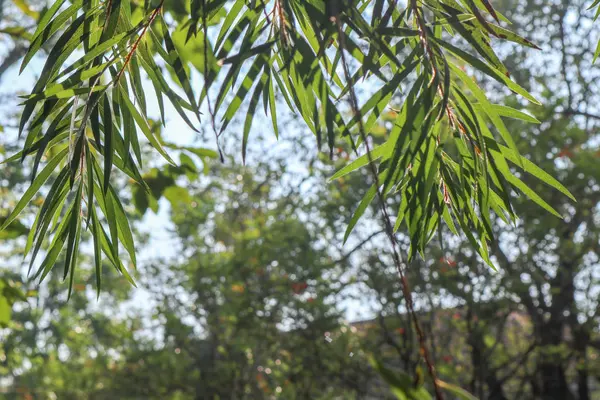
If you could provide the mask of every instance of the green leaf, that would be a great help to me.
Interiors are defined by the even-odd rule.
[[[523,182],[512,174],[508,174],[510,175],[505,175],[506,180],[513,185],[526,195],[530,199],[552,214],[556,216],[561,219],[564,217],[559,213],[551,206],[545,201],[535,192],[531,189]]]
[[[200,115],[198,107],[196,103],[195,96],[190,82],[184,67],[183,61],[179,55],[168,29],[166,22],[161,17],[162,28],[161,33],[168,53],[165,61],[173,68],[180,83],[186,95],[191,106],[199,121],[200,121]],[[163,54],[159,51],[161,55]]]
[[[352,216],[349,222],[344,235],[343,243],[346,242],[359,219],[360,219],[377,194],[378,189],[374,183],[366,193]],[[385,181],[389,171],[385,169],[378,177],[379,182]]]
[[[68,299],[71,296],[74,279],[74,272],[76,267],[78,255],[78,250],[81,233],[81,204],[82,200],[83,180],[80,183],[74,199],[74,205],[70,217],[68,234],[67,247],[63,278],[64,280],[70,272],[68,295]]]
[[[477,398],[465,390],[455,385],[439,380],[438,379],[437,383],[439,387],[451,393],[456,398],[460,400],[478,400]]]
[[[141,115],[135,106],[128,97],[128,94],[123,87],[119,83],[118,87],[122,94],[121,98],[122,102],[126,107],[129,111],[133,117],[137,125],[153,147],[172,165],[176,165],[175,163],[164,149],[162,145],[158,139],[153,133],[150,128],[148,122],[145,117]]]
[[[340,178],[348,174],[365,166],[369,163],[369,154],[364,154],[348,164],[336,172],[333,176],[329,178],[329,182]],[[371,149],[370,156],[373,161],[375,161],[389,153],[390,146],[387,141],[386,143],[375,148]]]
[[[24,258],[28,254],[35,240],[36,242],[31,259],[28,274],[29,274],[45,236],[47,234],[54,215],[59,214],[63,208],[65,200],[70,190],[68,183],[69,168],[64,168],[56,179],[44,201],[40,210],[37,214],[33,225],[28,236],[24,253]]]
[[[526,172],[534,176],[546,184],[556,189],[574,201],[576,201],[576,199],[564,185],[525,157],[516,154],[508,148],[499,144],[498,147],[504,157],[523,169]]]
[[[41,32],[46,28],[48,24],[56,14],[62,6],[66,0],[55,0],[52,4],[43,14],[37,22],[37,26],[32,38],[32,39],[40,35]],[[76,1],[72,3],[78,3]]]
[[[252,87],[255,81],[268,59],[265,57],[257,57],[250,69],[248,73],[244,78],[234,98],[223,115],[222,121],[223,121],[220,132],[224,131],[230,123]],[[215,110],[218,110],[221,102],[225,95],[224,90],[227,90],[226,85],[223,85],[218,97]]]
[[[12,306],[9,303],[7,298],[1,293],[0,294],[0,326],[5,327],[10,323],[11,319],[12,310]]]
[[[491,66],[486,64],[477,58],[455,46],[442,40],[432,38],[432,39],[469,64],[473,67],[479,70],[485,74],[503,84],[516,93],[519,94],[534,104],[541,105],[541,103],[530,94],[527,91]]]
[[[41,283],[54,266],[59,255],[63,248],[69,232],[68,228],[73,210],[74,203],[72,203],[64,216],[57,229],[51,244],[45,258],[39,267],[33,279],[40,278]]]
[[[101,235],[102,235],[100,223],[96,214],[94,207],[91,207],[90,211],[91,213],[92,232],[94,252],[95,271],[97,292],[97,297],[99,297],[101,289],[102,281],[102,260]],[[89,190],[93,190],[93,188]]]
[[[84,24],[86,13],[71,23],[54,45],[47,58],[39,77],[34,86],[32,93],[36,93],[42,91],[49,81],[54,78],[62,65],[80,44],[82,39],[86,37],[89,33],[89,24]],[[21,134],[26,124],[35,108],[35,103],[27,103],[22,113],[19,125],[19,134]]]
[[[377,193],[377,187],[374,185],[372,185],[367,192],[359,204],[357,208],[353,214],[347,226],[344,236],[343,243],[345,244],[356,224],[373,200]]]
[[[137,262],[136,259],[133,235],[124,209],[116,193],[112,187],[110,187],[107,202],[112,203],[112,209],[117,222],[118,232],[118,237],[128,253],[134,266]]]
[[[21,74],[34,55],[38,52],[43,44],[47,41],[73,17],[74,17],[81,8],[83,1],[79,0],[75,2],[61,13],[53,20],[42,26],[43,21],[38,22],[38,28],[34,34],[29,48],[23,59],[20,69]],[[60,7],[64,0],[60,1],[57,1],[53,8],[57,5]],[[79,17],[82,19],[86,18],[85,14]],[[98,12],[98,7],[93,11]]]
[[[500,116],[505,117],[516,119],[531,123],[540,124],[541,122],[533,116],[524,112],[515,109],[507,106],[495,104],[491,104],[491,108],[492,108],[494,112]],[[475,107],[480,107],[477,103]]]
[[[113,125],[111,108],[108,96],[104,96],[103,112],[104,140],[103,154],[104,158],[103,188],[105,195],[110,185],[110,178],[113,162],[113,155],[114,151],[113,142]]]
[[[64,160],[68,152],[68,148],[65,148],[54,156],[34,180],[30,186],[23,195],[13,210],[6,219],[0,228],[1,231],[6,228],[22,211],[25,207],[38,192],[41,187],[55,170],[59,163]]]
[[[246,153],[248,141],[248,137],[251,129],[252,123],[256,109],[260,99],[260,95],[264,86],[266,82],[266,74],[263,74],[258,84],[257,84],[251,97],[244,124],[243,136],[242,141],[242,154],[243,162],[245,165],[246,157]]]
[[[247,59],[252,57],[256,55],[263,54],[267,53],[273,46],[275,42],[271,41],[247,50],[242,53],[239,53],[235,55],[218,61],[220,65],[232,64],[236,65],[241,63]]]
[[[372,367],[378,372],[385,382],[389,384],[393,392],[398,399],[407,400],[431,400],[431,395],[422,387],[415,387],[412,378],[403,372],[398,370],[392,370],[374,358],[370,356],[369,361]]]

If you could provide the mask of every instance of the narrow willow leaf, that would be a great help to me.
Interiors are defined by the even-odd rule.
[[[69,94],[68,89],[72,89],[77,86],[81,86],[84,81],[102,73],[107,67],[111,65],[111,62],[107,62],[87,69],[80,69],[61,82],[48,85],[43,91],[33,93],[28,96],[22,96],[28,101],[39,101],[48,98],[70,98],[76,96],[74,95],[86,94],[85,90],[91,93],[99,90],[94,87],[90,88],[79,87],[80,91],[74,94]]]
[[[146,102],[145,93],[142,84],[142,78],[140,72],[140,67],[138,61],[138,56],[134,53],[131,58],[128,70],[131,81],[131,87],[134,94],[135,98],[139,104],[141,110],[143,115],[147,115],[147,106]]]
[[[342,168],[329,178],[329,181],[332,181],[342,177],[369,164],[369,154],[364,154],[348,164]],[[390,145],[386,143],[375,148],[371,149],[370,156],[373,161],[377,160],[389,152]]]
[[[49,126],[40,142],[34,161],[31,174],[31,178],[32,182],[35,179],[39,165],[44,154],[47,148],[50,144],[58,135],[60,133],[59,126],[61,123],[66,124],[66,121],[62,121],[72,105],[73,104],[68,103],[56,116]],[[30,150],[33,146],[29,148]],[[26,149],[29,147],[25,147]],[[24,155],[27,153],[23,153]]]
[[[141,28],[139,26],[129,31],[119,34],[103,42],[97,44],[87,51],[84,55],[64,69],[57,75],[57,79],[69,74],[74,71],[78,70],[92,62],[99,56],[104,54],[114,46],[130,38],[132,34]],[[112,60],[116,62],[116,59]]]
[[[37,215],[34,224],[31,229],[27,239],[26,247],[24,253],[24,257],[26,257],[35,241],[29,267],[28,274],[29,275],[38,253],[49,230],[54,216],[59,215],[63,207],[70,189],[68,183],[68,169],[64,168],[51,189],[40,211]]]
[[[277,118],[277,113],[275,99],[275,81],[271,79],[268,90],[269,90],[269,111],[272,121],[272,125],[277,139],[279,136],[279,132]]]
[[[438,379],[437,383],[441,388],[449,392],[453,395],[459,400],[478,400],[477,398],[463,389],[455,385],[439,380]]]
[[[51,6],[46,10],[38,21],[36,29],[33,35],[33,38],[39,36],[42,31],[46,28],[48,24],[56,14],[62,6],[66,0],[58,0],[53,2],[52,6]]]
[[[69,207],[62,220],[58,226],[54,237],[49,247],[49,249],[45,258],[39,267],[33,279],[40,278],[41,283],[54,266],[57,259],[63,248],[69,232],[68,229],[74,203],[72,203]]]
[[[215,49],[219,49],[225,40],[231,40],[232,33],[228,38],[227,33],[233,25],[234,22],[245,5],[244,0],[236,0],[224,19],[219,33],[215,42]],[[237,31],[242,32],[252,18],[256,13],[253,9],[248,9],[242,17],[237,22],[233,29]]]
[[[119,260],[119,236],[118,221],[116,213],[114,204],[109,195],[105,199],[104,207],[102,211],[105,213],[107,223],[108,223],[110,235],[112,246],[112,252],[114,255],[115,259]]]
[[[538,124],[542,123],[538,119],[531,115],[524,112],[507,106],[496,104],[492,104],[491,109],[500,116],[505,117],[516,119],[531,123]],[[480,106],[479,104],[476,104],[476,108]]]
[[[519,155],[517,146],[500,117],[495,112],[482,89],[469,77],[459,68],[451,64],[450,67],[455,74],[464,82],[476,98],[483,109],[492,122],[494,126],[510,149]]]
[[[74,201],[74,205],[71,214],[69,224],[69,232],[67,242],[67,246],[64,271],[63,274],[63,279],[66,279],[68,273],[70,275],[68,289],[68,299],[71,296],[74,279],[74,272],[76,267],[78,255],[78,250],[81,233],[81,224],[82,220],[81,215],[81,205],[82,199],[83,181],[81,181],[78,188]]]
[[[513,185],[523,193],[530,199],[552,214],[562,219],[564,217],[559,213],[536,193],[523,182],[515,176],[510,174],[506,177],[507,181]]]
[[[126,160],[128,158],[123,156],[130,153],[130,148],[133,138],[136,137],[137,139],[137,132],[135,126],[135,121],[128,108],[129,107],[121,107],[120,109],[122,116],[123,128],[122,132],[124,140],[124,147],[123,151],[122,158]],[[123,93],[128,93],[126,81],[120,81],[119,84],[123,86]]]
[[[109,191],[108,202],[112,202],[112,209],[116,218],[119,236],[121,242],[130,256],[132,262],[135,266],[137,262],[136,259],[133,236],[124,208],[112,186]]]
[[[257,84],[251,97],[244,124],[243,136],[242,141],[242,154],[243,162],[245,165],[246,157],[246,153],[249,135],[256,110],[265,81],[261,79],[258,84]]]
[[[596,49],[594,53],[593,59],[593,63],[595,63],[600,55],[600,40],[597,45]],[[600,7],[599,10],[600,12]]]
[[[373,184],[366,193],[351,218],[346,229],[344,236],[343,242],[346,242],[357,223],[359,219],[363,216],[365,211],[372,202],[377,193],[378,188]],[[385,180],[388,173],[387,170],[379,175],[379,181],[381,182]]]
[[[106,11],[105,22],[100,40],[102,42],[115,35],[119,33],[117,28],[119,23],[123,2],[122,0],[112,0],[106,5],[111,7]],[[128,0],[124,1],[128,3]]]
[[[44,21],[40,21],[31,41],[30,47],[24,57],[20,69],[21,74],[32,58],[40,49],[45,42],[52,38],[53,35],[66,24],[68,20],[75,16],[82,6],[84,0],[78,0],[62,12],[54,19],[41,28]],[[98,7],[90,10],[79,17],[82,21],[85,19],[97,14],[100,10]],[[55,13],[65,0],[55,2],[51,9],[56,8],[53,12]],[[52,18],[51,14],[48,18]]]
[[[434,40],[442,46],[446,48],[451,52],[468,63],[468,64],[494,79],[503,84],[516,93],[519,94],[534,104],[541,105],[539,101],[520,86],[498,71],[489,65],[486,64],[477,58],[451,44],[444,41],[432,38]]]
[[[218,62],[222,65],[228,64],[232,64],[236,65],[241,63],[247,59],[252,57],[256,55],[263,54],[269,51],[273,46],[275,42],[271,41],[266,43],[262,44],[243,52],[227,58],[221,60]]]
[[[108,260],[112,263],[115,269],[120,273],[129,281],[132,286],[137,287],[135,282],[121,262],[117,254],[114,253],[114,247],[102,225],[99,225],[103,235],[100,236],[101,247]]]
[[[101,236],[102,235],[100,223],[95,210],[92,206],[90,210],[91,218],[94,253],[95,271],[96,279],[97,297],[99,297],[101,289],[102,283],[102,259]],[[88,189],[93,191],[93,189]]]
[[[181,58],[170,35],[168,27],[165,21],[161,18],[163,39],[168,53],[168,57],[166,60],[174,70],[181,86],[183,89],[193,110],[199,121],[200,121],[200,116],[198,107],[196,104],[195,96],[190,82],[186,72]]]
[[[165,94],[179,115],[190,128],[196,132],[199,132],[198,128],[190,121],[184,110],[191,110],[194,108],[172,90],[169,85],[163,77],[161,72],[147,49],[145,45],[140,45],[138,48],[142,57],[141,57],[139,61],[153,83],[156,92]],[[164,105],[161,109],[161,116],[164,122]],[[162,96],[158,94],[159,106],[162,104]]]
[[[24,150],[23,154],[26,153],[30,146],[39,136],[47,119],[52,117],[57,118],[56,111],[66,103],[66,100],[52,99],[51,100],[45,101],[32,122],[29,127],[29,131],[25,139],[25,142],[23,146]],[[30,107],[35,108],[35,104],[31,104]],[[23,155],[21,161],[26,157]],[[62,111],[58,111],[59,114]]]
[[[86,27],[83,23],[85,19],[81,18],[77,18],[64,32],[56,42],[49,54],[40,75],[33,88],[32,93],[40,92],[56,74],[62,65],[79,46],[82,39],[88,35],[90,31],[85,31]],[[27,103],[24,108],[21,117],[19,125],[19,135],[21,134],[27,122],[35,109],[35,103]]]
[[[162,145],[158,139],[151,130],[147,120],[139,112],[135,106],[128,97],[128,95],[124,88],[119,84],[118,87],[122,94],[121,98],[122,102],[131,114],[133,117],[137,125],[153,147],[172,165],[176,165],[175,163],[164,149]]]
[[[359,115],[364,116],[368,115],[369,112],[374,109],[376,110],[376,116],[378,116],[389,103],[392,95],[397,90],[401,83],[407,76],[411,72],[412,72],[417,65],[416,60],[414,62],[407,64],[406,68],[404,68],[402,72],[397,74],[379,90],[373,94],[361,108]],[[347,124],[347,128],[350,129],[355,125],[358,119],[357,115]],[[371,126],[376,121],[369,121],[368,125]],[[367,126],[366,130],[370,130]]]
[[[25,151],[20,151],[5,159],[0,162],[0,165],[19,160],[22,158],[24,159],[25,157],[38,150],[44,142],[44,138],[42,138],[36,142],[32,145]],[[63,130],[58,134],[50,141],[46,147],[46,149],[51,149],[56,145],[61,143],[69,134],[68,130]]]
[[[105,195],[110,184],[110,178],[113,162],[113,155],[114,151],[113,144],[113,123],[110,103],[108,96],[104,96],[103,113],[104,139],[104,146],[103,151],[104,161],[103,188]]]
[[[91,88],[84,88],[86,87],[69,89],[57,90],[56,87],[48,92],[44,92],[37,94],[30,95],[27,99],[23,104],[32,103],[47,99],[69,99],[73,98],[77,96],[86,95],[90,93],[106,91],[105,90],[110,86],[106,85],[97,85]]]
[[[534,176],[546,184],[556,189],[574,201],[576,201],[576,199],[570,191],[566,187],[553,177],[542,169],[526,158],[515,153],[510,149],[499,144],[498,147],[504,157],[523,169],[526,172]]]
[[[376,195],[377,191],[377,187],[374,185],[372,185],[367,192],[359,204],[357,208],[353,214],[349,222],[345,231],[344,236],[343,243],[345,244],[350,235],[359,219],[361,218],[366,210],[373,200]]]
[[[223,122],[220,129],[221,133],[226,129],[229,123],[230,123],[249,92],[256,78],[257,78],[268,59],[265,57],[257,57],[257,58],[251,67],[248,73],[244,78],[241,85],[232,101],[229,105],[222,118]],[[223,100],[225,94],[221,95],[222,91],[219,95]],[[218,99],[216,109],[218,109],[220,103]]]
[[[51,212],[53,203],[56,203],[56,199],[60,197],[60,193],[64,191],[67,182],[68,170],[67,168],[63,168],[52,185],[40,209],[37,214],[28,236],[25,248],[23,252],[25,257],[28,255],[33,243],[34,239],[41,229],[43,222],[47,221],[49,222],[51,218],[44,218],[47,212],[50,213],[50,217],[55,213]],[[45,234],[45,229],[41,232]]]
[[[38,192],[41,187],[55,170],[59,163],[63,161],[68,153],[68,149],[66,148],[55,155],[48,163],[34,180],[30,186],[23,195],[13,210],[6,219],[0,228],[1,231],[6,228],[21,212],[25,207]]]

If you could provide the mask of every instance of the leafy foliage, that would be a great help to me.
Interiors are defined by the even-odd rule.
[[[252,122],[261,99],[277,134],[278,97],[282,97],[290,110],[300,115],[319,143],[326,139],[332,152],[335,135],[341,135],[359,153],[364,135],[373,129],[382,112],[392,104],[401,103],[387,141],[347,165],[333,177],[338,178],[368,164],[370,158],[377,160],[379,187],[368,193],[355,213],[354,223],[372,200],[376,189],[387,195],[398,192],[402,198],[395,229],[405,224],[411,236],[411,257],[423,250],[442,220],[455,232],[462,231],[490,266],[488,242],[494,239],[489,216],[493,212],[508,222],[515,219],[511,198],[513,190],[524,194],[551,213],[560,215],[510,170],[512,164],[571,197],[566,188],[520,155],[502,118],[533,119],[519,110],[492,103],[473,79],[475,73],[490,77],[534,104],[536,99],[509,78],[509,72],[494,51],[490,41],[500,39],[535,48],[533,43],[502,27],[504,18],[487,2],[443,0],[409,1],[407,5],[382,0],[342,1],[258,1],[194,0],[189,2],[75,1],[57,1],[42,14],[20,69],[24,69],[48,39],[57,37],[31,94],[23,98],[23,111],[19,129],[25,136],[23,150],[8,160],[33,158],[32,184],[2,227],[15,220],[34,194],[53,176],[53,182],[29,235],[27,251],[32,251],[32,266],[50,228],[55,233],[35,277],[45,278],[64,247],[67,255],[63,273],[72,283],[82,231],[88,229],[94,234],[97,263],[104,257],[133,284],[121,257],[123,248],[135,265],[135,250],[131,232],[120,198],[111,185],[113,168],[120,170],[144,190],[149,190],[140,172],[143,138],[169,163],[174,164],[149,121],[143,78],[150,79],[164,120],[163,96],[167,97],[183,121],[198,132],[204,103],[217,141],[245,103],[249,103],[243,127],[243,157],[250,137]],[[350,95],[361,78],[379,87],[358,110],[345,108],[341,100]],[[190,79],[190,65],[203,73],[204,86],[196,94]],[[354,70],[351,75],[339,73],[348,67],[343,52],[349,53]],[[163,68],[170,72],[176,87],[163,76]]]

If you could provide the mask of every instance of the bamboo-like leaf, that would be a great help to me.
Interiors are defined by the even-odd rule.
[[[0,229],[1,230],[5,229],[21,212],[25,207],[38,192],[41,187],[55,170],[59,163],[63,161],[67,155],[68,149],[65,148],[53,157],[34,180],[30,186],[23,195],[12,211],[5,220]]]
[[[153,147],[172,165],[176,165],[175,163],[164,149],[162,145],[156,136],[152,132],[145,117],[141,115],[135,106],[128,97],[127,93],[121,85],[118,85],[119,89],[122,95],[121,98],[122,102],[131,114],[133,117],[137,125]]]
[[[113,162],[113,155],[114,151],[113,144],[113,123],[110,102],[107,96],[104,96],[103,113],[104,139],[104,145],[103,149],[104,163],[103,186],[105,195],[110,184],[110,178]]]
[[[96,279],[97,297],[99,297],[101,289],[102,283],[102,254],[101,239],[102,235],[100,223],[97,216],[95,210],[92,206],[90,210],[91,217],[92,229],[93,243],[94,253],[95,271]],[[93,187],[92,189],[87,189],[93,191]]]
[[[242,154],[243,162],[245,165],[246,157],[246,153],[249,135],[256,110],[264,84],[266,79],[261,79],[256,86],[251,97],[245,120],[244,125],[243,135],[242,142]],[[262,77],[265,77],[264,73]]]
[[[440,387],[445,390],[453,394],[457,399],[462,400],[478,400],[476,397],[469,393],[465,390],[455,385],[439,380],[437,382]]]
[[[39,50],[43,44],[47,41],[60,29],[65,25],[68,20],[75,16],[80,9],[83,3],[83,0],[74,1],[72,5],[59,14],[55,19],[50,20],[52,17],[65,1],[61,0],[54,3],[42,20],[38,23],[38,27],[32,38],[30,46],[24,57],[19,71],[22,72],[32,58]],[[100,10],[98,8],[90,10],[90,14],[94,15]],[[85,14],[78,18],[86,18]]]
[[[109,195],[107,201],[111,203],[113,212],[116,219],[118,230],[118,237],[128,253],[133,264],[136,265],[137,261],[136,260],[135,250],[133,236],[125,211],[114,189],[111,187],[109,191]]]
[[[81,182],[78,187],[74,201],[74,205],[69,219],[69,223],[67,244],[65,264],[64,268],[63,279],[66,279],[68,273],[70,276],[69,280],[68,299],[71,296],[74,279],[74,269],[75,271],[78,255],[78,249],[81,232],[81,203],[82,199],[83,182]]]
[[[200,116],[198,107],[196,104],[195,96],[193,92],[192,87],[184,67],[183,61],[179,55],[171,37],[166,23],[161,17],[162,27],[162,39],[164,40],[168,54],[166,60],[174,70],[179,81],[186,95],[191,106],[199,121],[200,121]]]

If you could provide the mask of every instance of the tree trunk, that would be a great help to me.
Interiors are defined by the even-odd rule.
[[[590,400],[589,388],[588,383],[588,373],[587,369],[582,369],[578,370],[578,400]]]
[[[568,387],[563,366],[559,364],[550,362],[544,362],[539,366],[542,382],[542,400],[568,400],[574,398]]]
[[[488,374],[487,379],[487,383],[489,395],[488,396],[488,400],[508,400],[504,394],[504,390],[501,382],[499,382],[495,374]]]
[[[541,400],[568,400],[575,398],[569,389],[565,372],[565,360],[561,357],[554,354],[542,354],[538,369],[541,380]],[[541,332],[542,349],[551,350],[563,343],[563,324],[561,320],[552,318],[544,326]]]

